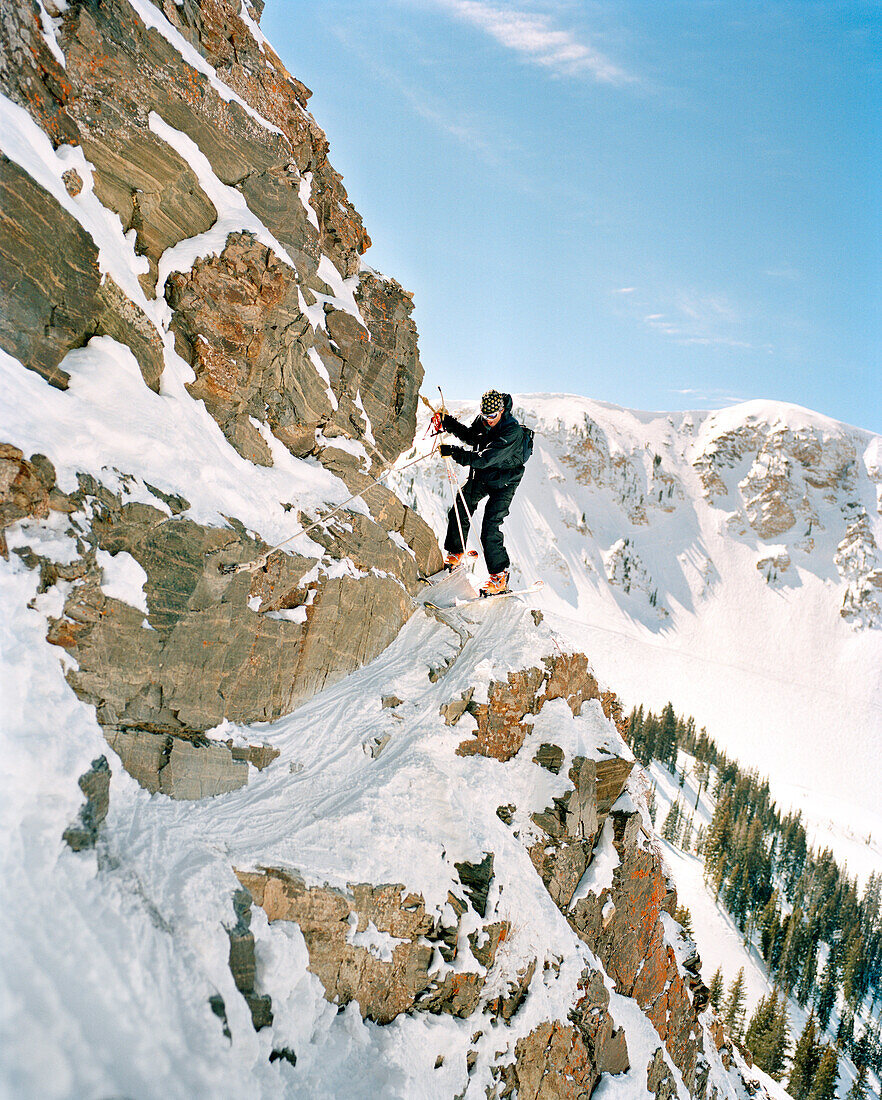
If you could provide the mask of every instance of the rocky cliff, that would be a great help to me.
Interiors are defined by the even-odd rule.
[[[135,5],[124,2],[46,9],[18,3],[4,8],[2,73],[6,125],[0,246],[4,303],[0,347],[55,388],[70,387],[70,353],[106,336],[132,352],[146,387],[170,397],[177,381],[210,414],[231,446],[248,464],[273,467],[279,452],[313,460],[353,491],[364,488],[412,438],[420,370],[409,295],[360,261],[370,241],[326,155],[327,141],[305,108],[308,94],[256,32],[249,11],[225,4]],[[270,720],[380,652],[407,620],[418,574],[438,568],[438,550],[430,530],[379,484],[364,495],[364,513],[317,536],[272,555],[262,570],[224,577],[221,567],[260,556],[269,548],[228,504],[223,525],[196,523],[188,499],[144,482],[137,469],[115,464],[116,493],[95,467],[111,456],[96,424],[94,460],[67,458],[63,489],[50,458],[4,451],[5,522],[23,515],[68,515],[78,550],[60,574],[72,586],[48,636],[77,661],[69,682],[90,703],[126,766],[149,789],[178,794],[192,786],[167,765],[183,752],[195,767],[205,731],[223,721]],[[102,560],[131,556],[145,574],[146,617],[102,590]],[[238,784],[247,772],[215,747],[204,767],[212,790]],[[297,499],[273,506],[290,512],[288,531],[329,509],[320,503],[308,514]],[[22,544],[15,550],[36,564],[40,553]],[[57,565],[40,561],[46,587]]]
[[[0,421],[0,582],[5,693],[4,880],[16,903],[4,911],[4,1082],[14,1095],[588,1097],[604,1077],[621,1096],[737,1097],[762,1088],[708,1016],[698,957],[672,917],[677,900],[654,840],[615,694],[599,685],[587,657],[515,602],[455,618],[423,606],[421,578],[441,565],[432,529],[380,480],[413,440],[421,372],[408,293],[360,259],[370,243],[306,107],[308,95],[260,35],[257,3],[18,0],[1,11],[0,356],[6,399]],[[629,484],[633,473],[587,437],[580,475]],[[653,467],[651,492],[663,509],[679,495],[675,480]],[[779,522],[784,505],[757,504],[763,522]],[[843,555],[861,558],[857,526]]]

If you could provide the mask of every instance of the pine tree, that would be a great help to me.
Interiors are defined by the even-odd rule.
[[[867,1100],[868,1095],[867,1080],[868,1073],[866,1064],[861,1064],[858,1068],[858,1072],[846,1096],[846,1100]]]
[[[848,1053],[854,1045],[854,1015],[850,1007],[846,1004],[841,1014],[836,1034],[836,1044],[839,1050]]]
[[[790,1041],[790,1031],[786,997],[782,997],[777,1006],[769,1039],[769,1060],[765,1070],[776,1081],[780,1082],[784,1075]]]
[[[828,1045],[823,1049],[817,1071],[808,1094],[807,1100],[836,1100],[836,1086],[838,1079],[838,1057],[834,1048]]]
[[[842,989],[846,1000],[856,1008],[863,999],[862,992],[863,950],[863,940],[859,933],[855,933],[849,940],[845,953],[845,960],[842,975]]]
[[[796,997],[798,1003],[804,1007],[814,987],[817,973],[817,950],[818,942],[816,925],[810,922],[806,935],[806,944],[803,965],[797,988]]]
[[[781,988],[789,995],[801,971],[800,963],[805,958],[805,938],[803,926],[801,909],[797,905],[791,914],[776,970],[777,981]]]
[[[831,951],[817,998],[816,1005],[819,1025],[822,1032],[826,1030],[835,1001],[838,982],[838,970],[835,956]]]
[[[694,775],[697,782],[697,787],[696,800],[694,809],[698,808],[702,790],[707,787],[710,770],[708,763],[703,760],[699,760],[696,764],[694,770]]]
[[[768,1039],[772,1029],[777,1007],[777,993],[773,992],[770,996],[760,998],[755,1010],[750,1019],[744,1039],[744,1043],[750,1051],[759,1067],[765,1071],[768,1054]]]
[[[821,1055],[821,1047],[818,1041],[814,1014],[810,1014],[805,1026],[796,1045],[794,1052],[787,1089],[793,1100],[807,1100]]]
[[[685,933],[690,937],[694,935],[691,917],[691,913],[688,907],[682,906],[678,906],[675,911],[674,918],[680,925]]]
[[[771,957],[772,947],[779,931],[778,892],[774,890],[761,912],[757,922],[761,935],[760,943],[763,959],[768,963]]]
[[[709,1001],[711,1005],[716,1011],[720,1010],[723,1002],[724,988],[724,980],[721,968],[718,968],[711,979],[709,989]]]
[[[724,1021],[727,1029],[734,1038],[740,1039],[743,1031],[745,1007],[744,970],[742,966],[729,988],[725,1011]]]
[[[672,844],[676,844],[679,832],[680,818],[681,812],[679,802],[673,802],[663,824],[661,836],[664,840]]]
[[[751,1019],[744,1040],[745,1044],[751,1052],[757,1065],[775,1080],[780,1081],[783,1074],[787,1048],[789,1041],[789,1027],[786,1008],[786,998],[779,1001],[777,989],[771,995],[761,998]]]
[[[677,721],[672,704],[668,702],[662,712],[660,722],[660,726],[656,742],[656,756],[662,763],[666,763],[672,774],[676,771],[677,749]]]

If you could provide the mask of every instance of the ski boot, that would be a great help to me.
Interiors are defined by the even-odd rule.
[[[480,589],[480,595],[483,597],[502,595],[508,591],[508,584],[509,570],[507,569],[497,573],[491,573],[487,581]]]
[[[445,557],[444,564],[444,569],[450,572],[452,572],[459,567],[462,562],[464,555],[462,552],[458,553],[454,553],[448,552]]]

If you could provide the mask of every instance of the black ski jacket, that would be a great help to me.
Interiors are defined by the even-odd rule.
[[[499,423],[490,427],[479,414],[468,427],[446,414],[442,421],[444,429],[470,445],[475,450],[471,451],[455,447],[453,456],[458,463],[470,466],[470,477],[490,490],[496,491],[517,486],[524,475],[524,429],[512,414],[512,397],[508,394],[503,394],[503,413]]]

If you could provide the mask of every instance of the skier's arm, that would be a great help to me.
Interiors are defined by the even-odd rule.
[[[510,469],[522,465],[523,449],[520,426],[515,425],[503,435],[492,439],[482,450],[472,453],[463,452],[463,457],[455,456],[457,461],[478,471],[494,469]]]
[[[442,417],[442,427],[446,431],[467,443],[474,446],[477,442],[479,437],[475,424],[468,426],[463,425],[455,418],[445,413]]]

